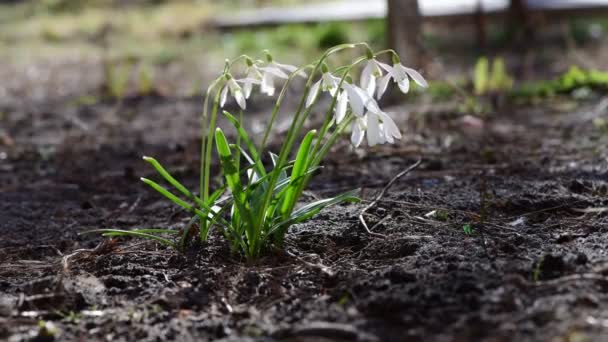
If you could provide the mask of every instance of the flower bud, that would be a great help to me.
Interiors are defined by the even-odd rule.
[[[392,60],[393,64],[400,64],[400,59],[399,55],[395,52],[393,52],[392,56]]]
[[[322,73],[326,73],[329,72],[329,68],[326,63],[322,63],[321,68]]]
[[[247,66],[249,67],[253,67],[254,63],[252,59],[250,57],[246,56],[245,58]]]
[[[270,53],[269,50],[265,50],[263,51],[266,57],[268,63],[269,61],[269,63],[273,62],[273,57]]]
[[[375,57],[373,51],[368,47],[366,47],[366,55],[367,59],[374,59]]]

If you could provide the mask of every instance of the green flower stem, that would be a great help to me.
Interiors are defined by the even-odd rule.
[[[312,150],[311,151],[311,155],[315,155],[315,154],[319,147],[329,128],[332,121],[333,112],[336,105],[339,92],[335,92],[337,93],[333,96],[331,104],[326,113],[325,120],[319,133],[318,138]],[[338,85],[338,89],[340,89],[345,81],[347,76],[354,67],[360,63],[366,60],[366,57],[361,57],[349,65],[345,66],[343,74]]]
[[[228,67],[228,69],[232,68],[233,65],[243,59],[250,58],[248,55],[243,54],[229,61],[227,65]],[[229,70],[226,70],[227,73]]]
[[[358,43],[356,44],[343,44],[327,50],[315,65],[308,79],[291,125],[287,134],[287,141],[283,146],[279,155],[275,170],[272,174],[264,198],[263,203],[261,208],[265,211],[268,207],[272,199],[273,191],[280,174],[279,171],[285,163],[295,142],[296,137],[301,130],[304,122],[311,110],[304,110],[305,114],[301,120],[300,119],[305,102],[311,87],[315,75],[321,67],[325,60],[332,54],[348,48],[354,48],[358,46],[369,46],[365,43]],[[261,229],[265,220],[266,212],[262,212],[259,216],[258,221],[256,224],[256,229]]]
[[[283,86],[279,95],[276,102],[271,115],[271,118],[266,128],[261,145],[260,146],[259,151],[262,153],[265,147],[273,125],[275,121],[283,99],[285,95],[289,85],[298,72],[310,67],[312,66],[304,66],[291,73]]]
[[[201,158],[200,191],[200,197],[203,203],[207,203],[209,196],[209,186],[211,159],[211,150],[212,148],[220,97],[221,93],[220,88],[215,93],[212,109],[211,119],[208,127],[206,126],[208,113],[208,100],[212,89],[226,79],[223,74],[209,87],[205,101],[205,107],[203,111],[202,123],[201,146]],[[202,241],[206,239],[208,220],[202,219],[201,218],[199,234]]]
[[[218,91],[215,96],[212,108],[211,118],[210,118],[206,141],[204,176],[203,202],[206,202],[208,198],[209,190],[210,171],[211,163],[211,157],[213,141],[215,136],[215,132],[217,117],[218,110],[219,108],[220,92]]]
[[[335,93],[337,94],[333,97],[332,102],[326,114],[325,120],[318,136],[319,138],[311,151],[311,155],[315,155],[322,142],[322,139],[325,135],[330,126],[332,119],[333,111],[335,107],[337,100],[338,92]],[[336,69],[336,72],[344,70],[343,75],[339,83],[338,88],[342,88],[341,87],[347,76],[354,67],[359,64],[367,60],[367,56],[361,57],[351,64]],[[391,49],[385,49],[387,50],[382,50],[376,53],[375,56],[379,56],[384,54],[389,53],[396,55],[395,51]],[[306,181],[302,183],[305,186],[307,182]]]
[[[204,182],[205,166],[209,161],[205,161],[206,139],[208,133],[207,130],[208,108],[210,95],[213,90],[219,83],[222,80],[223,76],[221,76],[214,80],[208,88],[206,92],[205,98],[203,106],[203,111],[201,117],[202,124],[201,125],[201,151],[200,170],[199,193],[199,198],[203,201],[205,200],[204,189]],[[218,90],[217,94],[221,93]]]
[[[352,114],[343,119],[343,120],[332,133],[327,141],[323,145],[319,151],[315,156],[310,165],[310,167],[314,167],[318,166],[328,152],[330,148],[334,145],[337,138],[341,135],[344,130],[354,119],[354,115]],[[307,176],[309,179],[310,175]]]
[[[241,133],[240,135],[238,131],[236,133],[237,137],[235,153],[235,165],[238,171],[239,169],[240,171],[241,148]],[[240,110],[238,120],[238,124],[241,128],[243,125],[243,110]]]

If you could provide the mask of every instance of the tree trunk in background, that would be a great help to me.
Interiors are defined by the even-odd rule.
[[[509,17],[509,28],[511,37],[516,41],[519,40],[530,40],[534,38],[534,30],[532,26],[531,21],[530,14],[525,0],[511,0],[510,3],[508,19]]]
[[[417,0],[388,0],[388,25],[387,29],[389,46],[395,50],[401,57],[404,64],[418,66],[421,64],[421,26],[422,22],[420,16]]]

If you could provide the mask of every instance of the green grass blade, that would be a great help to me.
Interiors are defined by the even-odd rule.
[[[216,130],[215,140],[218,154],[219,154],[222,168],[226,182],[232,194],[235,206],[238,211],[240,216],[245,222],[246,229],[248,240],[253,244],[257,244],[258,239],[254,227],[251,214],[246,201],[246,195],[243,191],[243,188],[240,180],[239,171],[235,166],[230,148],[225,136],[219,126]]]
[[[325,208],[339,203],[346,202],[359,202],[360,200],[356,195],[357,190],[354,190],[341,194],[335,197],[321,200],[308,204],[296,210],[291,214],[290,218],[296,223],[301,222],[310,218],[315,215],[320,211]]]
[[[307,133],[302,142],[298,151],[292,172],[290,177],[291,181],[290,183],[280,210],[282,215],[288,216],[295,205],[297,201],[299,184],[302,180],[302,176],[306,173],[306,167],[309,163],[309,154],[312,144],[312,142],[316,134],[316,130],[312,130]]]
[[[279,156],[271,152],[270,153],[271,159],[274,167],[276,168]],[[279,182],[287,178],[287,174],[285,171],[281,171],[278,179]]]
[[[223,114],[234,127],[237,131],[238,135],[243,141],[247,147],[247,148],[256,168],[257,172],[262,175],[265,175],[266,173],[265,169],[262,163],[258,152],[255,146],[249,137],[247,133],[243,128],[240,123],[233,115],[226,111],[224,111]]]
[[[143,232],[136,230],[131,231],[127,230],[113,229],[100,229],[84,232],[87,233],[102,233],[103,236],[110,237],[118,237],[125,236],[143,238],[147,239],[154,240],[164,245],[168,246],[172,248],[177,249],[176,244],[170,240],[148,233]],[[155,229],[142,229],[142,231],[155,231]]]
[[[211,218],[216,216],[214,212],[205,204],[201,202],[201,207],[202,208],[198,209],[193,206],[185,201],[179,198],[163,187],[153,181],[146,178],[141,178],[142,181],[170,200],[179,206],[192,213],[207,221]]]
[[[216,203],[221,195],[225,192],[226,188],[227,187],[223,186],[213,192],[209,197],[207,207],[209,207]]]
[[[151,157],[144,156],[143,159],[152,165],[162,177],[180,192],[190,200],[195,201],[200,207],[204,206],[202,201],[197,197],[195,196],[184,186],[171,175],[169,173],[157,160]]]
[[[304,222],[317,214],[322,210],[330,206],[344,202],[359,202],[360,200],[356,195],[357,190],[353,190],[339,195],[335,197],[321,200],[308,204],[294,211],[289,218],[278,223],[273,226],[268,233],[269,235],[273,234],[277,234],[280,242],[282,241],[282,237],[288,228],[293,224]]]
[[[141,177],[141,181],[142,181],[170,200],[179,206],[189,211],[193,209],[193,206],[185,201],[176,196],[163,187],[153,181],[149,179]]]

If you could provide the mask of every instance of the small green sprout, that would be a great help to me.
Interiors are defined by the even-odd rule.
[[[534,283],[538,283],[541,277],[543,264],[545,259],[544,255],[536,264],[533,271],[533,279]]]
[[[471,224],[466,224],[464,225],[463,226],[463,230],[466,235],[472,235],[473,231]]]
[[[154,76],[152,70],[149,65],[143,63],[138,67],[137,84],[137,90],[139,95],[149,95],[154,89]]]
[[[48,339],[51,340],[58,336],[60,331],[59,330],[53,323],[48,321],[40,320],[38,323],[38,338]]]
[[[492,67],[490,70],[488,58],[484,57],[480,57],[475,66],[473,81],[474,91],[477,96],[511,90],[513,86],[513,79],[508,75],[503,58],[495,58],[492,62]]]
[[[106,67],[105,74],[105,82],[104,87],[106,91],[109,96],[115,99],[123,99],[126,95],[131,71],[131,67],[129,63],[119,63],[117,64],[111,64]]]
[[[106,236],[130,236],[151,239],[175,249],[183,250],[191,239],[193,223],[198,221],[198,237],[201,242],[206,242],[212,227],[224,236],[234,251],[251,260],[282,247],[290,226],[308,220],[325,208],[342,203],[359,201],[356,190],[303,205],[298,203],[313,175],[321,168],[320,164],[332,147],[348,128],[351,132],[351,143],[358,148],[366,137],[369,146],[393,142],[401,137],[400,130],[390,116],[379,108],[378,101],[392,80],[404,94],[410,89],[410,79],[423,88],[428,84],[417,71],[402,65],[397,54],[392,50],[373,52],[366,43],[340,45],[330,48],[314,63],[300,67],[278,63],[267,50],[262,60],[243,55],[235,59],[226,61],[223,72],[211,84],[206,93],[202,114],[200,179],[198,195],[191,191],[176,179],[155,158],[143,157],[170,187],[166,188],[152,179],[141,178],[145,184],[190,214],[192,218],[186,229],[176,230],[154,228],[130,230],[106,229],[96,230]],[[291,119],[291,124],[277,154],[267,150],[267,142],[289,86],[298,77],[306,78],[306,84]],[[257,86],[262,94],[270,96],[278,95],[262,140],[258,145],[245,129],[243,115],[252,92]],[[311,112],[319,107],[318,100],[325,92],[331,96],[320,128],[306,131],[304,127]],[[329,67],[331,57],[341,51],[363,47],[365,52],[351,62],[333,69]],[[220,165],[223,184],[211,191],[211,166],[215,152]],[[224,116],[236,132],[235,142],[231,143],[217,123],[219,115]],[[392,56],[392,65],[384,64],[375,58],[386,53]],[[363,67],[358,85],[353,82],[353,74],[357,67]],[[222,108],[229,106],[229,98],[233,98],[237,116]],[[245,69],[242,79],[235,72],[237,63]],[[270,162],[265,161],[264,156],[269,156]],[[283,81],[281,89],[276,85]]]

